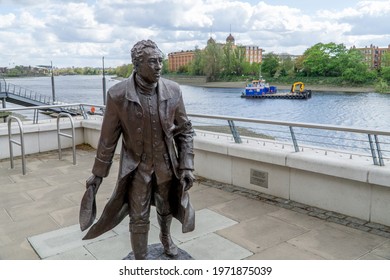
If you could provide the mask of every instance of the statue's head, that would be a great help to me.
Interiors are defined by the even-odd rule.
[[[134,68],[134,72],[141,76],[145,82],[150,83],[154,83],[158,82],[161,74],[163,57],[162,56],[162,52],[154,42],[150,40],[143,40],[136,43],[133,47],[131,51],[131,55]]]

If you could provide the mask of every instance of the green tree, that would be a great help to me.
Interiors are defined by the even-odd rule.
[[[294,68],[297,76],[307,76],[307,72],[304,69],[304,61],[305,57],[302,55],[301,54],[294,62]]]
[[[342,66],[342,75],[343,80],[353,84],[361,84],[373,81],[377,76],[376,71],[370,70],[368,66],[364,63],[363,58],[361,52],[355,49],[350,49],[347,53],[343,58],[341,62]]]
[[[272,52],[270,53],[265,55],[262,62],[261,67],[262,74],[266,74],[270,76],[274,76],[277,71],[279,67],[279,57],[275,54]]]
[[[224,45],[223,50],[222,69],[222,74],[225,76],[229,76],[233,74],[234,55],[233,44],[230,42],[229,42]]]
[[[327,76],[336,77],[342,75],[342,63],[345,58],[347,52],[346,47],[342,44],[336,44],[332,42],[327,44],[319,43],[311,47],[304,52],[302,64],[304,72],[309,76]]]
[[[381,77],[387,81],[390,82],[390,66],[388,67],[382,67],[381,72]]]
[[[228,42],[223,48],[222,68],[222,72],[221,74],[226,77],[232,78],[233,77],[240,76],[244,73],[245,63],[245,49],[239,46],[238,47],[234,47],[234,45],[230,42]]]
[[[245,49],[242,47],[238,47],[234,49],[233,53],[232,72],[233,70],[232,74],[236,76],[241,76],[244,72],[245,64],[246,60],[245,55]]]
[[[283,58],[281,62],[280,61],[281,76],[293,76],[294,74],[294,62],[291,57],[292,56],[288,56],[284,58]]]
[[[125,64],[121,66],[119,66],[117,67],[115,72],[118,77],[122,77],[125,78],[129,77],[133,70],[133,65],[131,64]]]
[[[161,72],[162,74],[166,74],[169,73],[169,62],[165,55],[163,55],[163,66]]]
[[[195,49],[194,54],[194,58],[191,63],[189,67],[189,73],[192,75],[204,75],[204,70],[203,72],[204,66],[204,60],[202,51],[196,46]]]
[[[388,52],[386,51],[382,56],[381,63],[381,67],[390,67],[390,52]]]
[[[219,76],[221,72],[221,68],[222,60],[223,53],[221,49],[216,43],[214,40],[210,40],[207,45],[204,51],[204,72],[208,81],[216,81]]]

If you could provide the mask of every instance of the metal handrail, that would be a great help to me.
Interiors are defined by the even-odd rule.
[[[67,104],[45,105],[39,106],[21,107],[15,108],[11,108],[3,109],[5,108],[0,108],[0,112],[5,111],[18,111],[37,110],[41,110],[54,108],[75,107],[85,106],[90,107],[94,106],[95,107],[104,109],[107,106],[94,104],[84,103],[68,103],[70,104],[65,103]]]
[[[20,146],[21,147],[22,165],[22,172],[24,176],[26,173],[26,162],[25,158],[24,137],[24,132],[22,123],[20,119],[14,116],[9,116],[7,120],[8,130],[9,141],[10,159],[11,169],[15,168],[14,167],[13,151],[13,147],[12,144],[15,144]],[[20,142],[17,141],[13,139],[12,138],[11,126],[12,120],[14,120],[18,123],[20,134]]]
[[[390,152],[387,150],[382,150],[380,144],[380,143],[385,144],[387,148],[390,143],[382,142],[379,141],[379,137],[390,137],[390,131],[386,130],[363,128],[330,125],[307,123],[293,122],[246,118],[229,116],[217,115],[194,114],[188,113],[189,118],[197,118],[219,120],[227,121],[234,139],[237,143],[241,143],[241,139],[239,134],[236,130],[235,122],[262,124],[287,127],[290,131],[290,141],[292,141],[295,152],[299,152],[303,150],[303,146],[298,143],[296,128],[326,130],[347,133],[355,133],[368,136],[369,141],[364,141],[366,146],[360,149],[369,150],[371,151],[371,155],[374,165],[378,165],[382,166],[385,164],[383,152]],[[37,106],[25,108],[14,108],[0,109],[0,112],[6,111],[38,110],[59,107],[78,107],[83,108],[84,106],[105,108],[105,105],[99,105],[83,103],[71,103],[73,104],[68,104],[41,106]],[[312,141],[316,148],[318,142]],[[87,114],[84,114],[84,119],[88,118]],[[311,142],[309,141],[300,141],[303,142]],[[319,135],[312,135],[316,137]],[[357,139],[356,139],[356,141],[362,141]]]
[[[67,113],[62,113],[62,112],[58,114],[57,119],[57,131],[58,145],[59,157],[60,161],[62,159],[61,142],[61,136],[69,138],[73,139],[72,140],[73,160],[73,165],[76,165],[76,157],[75,138],[75,132],[74,123],[73,119],[71,115]],[[64,133],[62,133],[60,129],[59,124],[60,119],[62,116],[67,117],[70,119],[72,133],[71,135]]]
[[[273,125],[277,125],[281,126],[288,127],[290,131],[291,137],[295,152],[299,152],[300,151],[297,138],[296,137],[293,128],[298,127],[303,128],[307,128],[323,130],[329,130],[343,132],[350,132],[355,133],[364,134],[368,135],[369,141],[369,148],[371,152],[374,165],[384,166],[384,159],[382,151],[380,145],[379,136],[390,136],[390,131],[381,130],[377,129],[357,128],[341,126],[306,123],[291,122],[270,120],[258,119],[235,117],[229,116],[215,115],[193,114],[188,114],[188,116],[194,118],[198,118],[218,120],[223,120],[228,122],[230,128],[235,127],[233,121],[240,122]],[[235,137],[235,132],[232,131],[233,137],[236,143],[240,143],[241,140],[237,141],[237,137]],[[375,136],[373,141],[371,136]]]
[[[276,125],[298,127],[319,129],[339,131],[360,133],[377,135],[390,136],[390,131],[375,129],[358,128],[341,126],[331,125],[318,124],[308,123],[295,122],[281,121],[269,120],[249,118],[236,117],[220,115],[215,115],[195,114],[189,113],[188,116],[191,117],[204,118],[222,120],[229,120],[241,122],[264,124]]]

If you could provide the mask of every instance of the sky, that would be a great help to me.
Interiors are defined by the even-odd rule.
[[[51,65],[58,67],[102,67],[102,56],[106,67],[115,67],[125,64],[131,63],[130,51],[133,45],[140,40],[149,39],[154,40],[166,56],[171,52],[204,48],[211,35],[217,42],[224,42],[231,31],[238,45],[260,46],[267,53],[285,53],[299,55],[316,43],[342,43],[348,48],[353,46],[362,47],[372,45],[386,48],[390,43],[390,0],[363,1],[343,0],[328,0],[324,1],[306,0],[287,1],[283,0],[99,0],[74,1],[69,0],[0,0],[0,67],[13,67],[17,65]]]

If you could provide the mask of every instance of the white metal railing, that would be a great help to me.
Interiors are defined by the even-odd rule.
[[[63,137],[70,138],[72,142],[73,160],[73,165],[76,165],[76,156],[75,137],[75,130],[74,123],[73,119],[71,115],[67,113],[59,113],[57,117],[57,134],[58,146],[59,158],[61,161],[62,157],[61,139],[61,135]],[[71,126],[71,134],[67,134],[63,132],[61,132],[60,125],[60,118],[62,117],[66,117],[69,119]]]
[[[76,112],[81,115],[84,119],[88,119],[88,115],[86,112],[86,107],[88,107],[93,108],[91,107],[101,108],[104,113],[105,106],[104,105],[100,105],[84,103],[65,103],[63,104],[46,105],[38,106],[25,107],[15,108],[0,108],[0,112],[13,112],[32,111],[34,112],[33,121],[34,125],[35,124],[39,123],[39,111],[43,111],[57,108],[58,109],[64,111],[65,113],[70,111],[75,112]]]
[[[20,119],[16,117],[12,116],[9,116],[7,120],[8,128],[9,145],[10,155],[10,161],[11,169],[15,169],[14,168],[13,144],[15,144],[21,147],[22,167],[22,172],[24,176],[26,173],[26,165],[24,139],[24,131],[22,123]],[[16,140],[12,138],[12,120],[14,120],[18,123],[20,137],[20,141],[16,141]]]
[[[192,114],[188,114],[195,125],[209,126],[214,125],[219,125],[223,126],[227,121],[235,143],[242,143],[242,139],[236,127],[244,127],[255,132],[264,133],[271,138],[275,140],[281,140],[291,144],[296,152],[302,152],[304,147],[309,145],[317,147],[326,151],[326,149],[338,150],[345,153],[352,154],[367,156],[372,158],[374,165],[385,166],[385,160],[390,160],[390,130],[384,130],[341,126],[307,123],[291,122],[237,117],[216,115]],[[359,151],[363,151],[362,155]]]
[[[335,150],[340,151],[346,154],[369,157],[373,161],[374,165],[384,166],[386,161],[390,161],[390,130],[363,128],[307,123],[280,121],[217,115],[193,114],[188,114],[194,125],[213,126],[211,125],[228,126],[235,142],[244,144],[238,128],[245,128],[259,134],[264,134],[272,138],[268,141],[280,141],[292,146],[295,152],[303,152],[305,147],[314,147],[325,152]],[[51,108],[67,108],[76,107],[85,112],[85,107],[95,107],[104,110],[106,106],[93,104],[79,103],[57,105],[41,106],[22,108],[12,108],[0,109],[0,112],[4,111],[13,112],[27,110],[43,110]],[[84,113],[83,117],[88,119],[88,115]],[[37,119],[34,123],[39,123]]]

